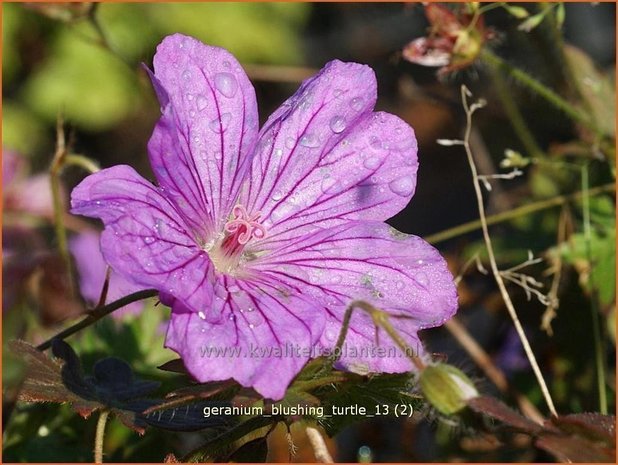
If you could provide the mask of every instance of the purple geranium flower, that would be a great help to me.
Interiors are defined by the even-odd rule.
[[[181,355],[188,370],[201,382],[232,378],[272,399],[282,398],[289,383],[312,355],[334,347],[346,307],[354,299],[364,299],[393,314],[406,316],[392,321],[413,347],[421,348],[416,331],[443,323],[456,309],[456,290],[443,257],[422,239],[400,233],[382,222],[403,209],[414,193],[417,167],[417,142],[411,127],[394,115],[372,111],[376,102],[376,79],[368,66],[332,61],[307,82],[271,116],[259,132],[255,91],[236,59],[224,49],[207,46],[190,37],[175,35],[165,38],[156,51],[152,80],[162,107],[162,115],[148,144],[150,159],[159,187],[153,185],[127,166],[116,166],[87,177],[72,193],[73,213],[102,218],[106,227],[101,237],[104,257],[118,273],[143,285],[158,289],[164,302],[173,306],[166,344]],[[368,315],[355,313],[340,364],[344,368],[375,372],[404,372],[414,367],[382,330],[378,335]],[[382,350],[373,352],[378,339]]]

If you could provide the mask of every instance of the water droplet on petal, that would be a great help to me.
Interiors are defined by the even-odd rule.
[[[148,236],[144,238],[144,242],[147,244],[151,244],[156,240],[153,237],[149,236]]]
[[[370,147],[376,150],[379,150],[383,148],[383,146],[382,142],[379,138],[374,136],[374,137],[371,138],[370,143]]]
[[[426,274],[422,272],[415,275],[415,279],[417,282],[419,284],[424,287],[428,285],[429,281],[429,280]]]
[[[396,283],[396,287],[398,290],[402,290],[404,287],[404,282],[400,280],[399,279]]]
[[[286,148],[290,149],[294,148],[294,147],[296,143],[295,139],[292,137],[288,137],[285,142],[285,144]]]
[[[283,198],[283,194],[282,192],[277,190],[277,191],[274,192],[272,196],[272,200],[276,201],[281,200],[282,196]]]
[[[369,157],[364,160],[363,165],[365,168],[370,169],[372,170],[377,168],[380,164],[382,160],[378,157]]]
[[[326,177],[322,180],[321,187],[322,191],[325,193],[331,193],[337,191],[340,185],[339,181],[335,178],[331,177]]]
[[[281,149],[276,149],[274,153],[276,157],[281,157],[283,153],[283,150]]]
[[[197,108],[199,111],[203,111],[207,106],[208,102],[206,97],[203,95],[199,95],[197,98],[196,104]]]
[[[333,93],[335,97],[336,97],[340,96],[343,92],[343,90],[339,89],[335,89]]]
[[[360,111],[362,108],[363,103],[363,99],[360,97],[356,97],[350,100],[350,105],[352,109],[356,111]]]
[[[187,69],[183,71],[182,76],[185,80],[189,80],[191,77],[191,72]]]
[[[299,143],[303,146],[306,147],[311,148],[315,148],[319,146],[319,141],[317,137],[313,134],[307,134],[303,136],[302,136]]]
[[[413,191],[414,187],[414,183],[413,179],[409,176],[403,176],[394,180],[389,183],[389,187],[392,192],[401,196],[406,196],[410,195]]]
[[[334,116],[330,121],[330,128],[334,133],[338,134],[344,131],[346,127],[346,123],[344,118],[340,116]]]
[[[188,101],[192,101],[194,98],[193,94],[189,93],[186,94],[186,98]]]
[[[226,60],[222,62],[223,67],[228,68],[228,70],[231,66],[230,62]]]
[[[214,153],[214,158],[217,160],[221,160],[222,156],[222,155],[221,151],[217,150]]]
[[[334,274],[331,278],[331,283],[333,284],[337,284],[341,282],[342,281],[342,277],[339,275],[338,274]]]
[[[203,311],[199,311],[198,314],[199,318],[203,320],[207,319],[206,318],[206,316]]]
[[[230,113],[223,113],[220,118],[213,119],[209,124],[209,127],[213,132],[218,133],[224,132],[227,128],[230,122],[232,117]]]
[[[214,78],[215,82],[215,87],[220,93],[226,97],[231,98],[235,95],[238,87],[238,84],[235,77],[232,74],[225,72],[221,73],[217,73]]]

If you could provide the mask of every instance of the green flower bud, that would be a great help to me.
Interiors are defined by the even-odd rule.
[[[460,370],[450,365],[440,363],[425,368],[420,375],[420,385],[423,395],[430,404],[443,414],[450,415],[458,412],[466,406],[468,400],[480,395],[471,380]]]

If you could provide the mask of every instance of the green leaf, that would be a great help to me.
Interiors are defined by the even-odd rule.
[[[25,84],[23,90],[24,99],[33,109],[50,123],[55,121],[59,112],[63,112],[68,120],[80,127],[90,130],[102,130],[107,129],[126,118],[139,107],[139,91],[134,74],[119,60],[107,51],[79,37],[67,30],[62,30],[51,47],[52,53],[36,70]]]

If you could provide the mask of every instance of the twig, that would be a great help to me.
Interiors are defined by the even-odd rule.
[[[572,194],[556,196],[552,198],[532,203],[501,213],[485,217],[485,223],[489,226],[505,222],[522,216],[554,207],[563,205],[568,202],[581,199],[584,193],[580,191]],[[445,241],[453,238],[482,228],[482,220],[474,220],[436,233],[425,237],[425,240],[433,244]],[[611,183],[589,189],[588,195],[592,197],[600,194],[613,192],[617,189],[615,183]],[[462,145],[460,144],[451,144],[454,145]]]
[[[306,433],[310,443],[313,449],[316,460],[321,463],[334,463],[334,461],[328,450],[324,439],[320,433],[316,428],[310,427],[306,427]]]
[[[86,317],[79,322],[62,331],[48,340],[37,346],[38,350],[43,351],[49,348],[54,339],[64,339],[93,324],[108,314],[133,302],[141,300],[158,295],[159,291],[152,289],[143,290],[130,294],[107,305],[93,309]]]
[[[497,264],[485,215],[485,210],[481,187],[473,155],[470,147],[469,140],[472,127],[472,116],[475,111],[485,105],[480,102],[469,105],[468,99],[471,95],[470,91],[464,86],[461,87],[461,96],[466,115],[466,128],[463,143],[470,167],[477,201],[483,234],[487,250],[490,266],[496,282],[521,341],[541,389],[546,402],[550,411],[553,416],[557,416],[553,401],[534,355],[507,290],[499,270]]]
[[[94,462],[98,464],[103,463],[103,448],[104,440],[105,428],[109,414],[109,410],[105,409],[100,411],[99,417],[97,422],[95,439],[94,452]]]
[[[553,336],[553,330],[551,326],[551,322],[557,315],[557,310],[559,306],[559,301],[558,294],[562,273],[562,260],[559,253],[555,253],[554,262],[549,271],[553,271],[553,277],[549,292],[548,291],[549,302],[541,318],[541,329],[545,331],[550,337]],[[568,232],[567,231],[567,220],[568,216],[567,209],[563,208],[560,216],[558,228],[557,241],[558,247],[566,240]]]

